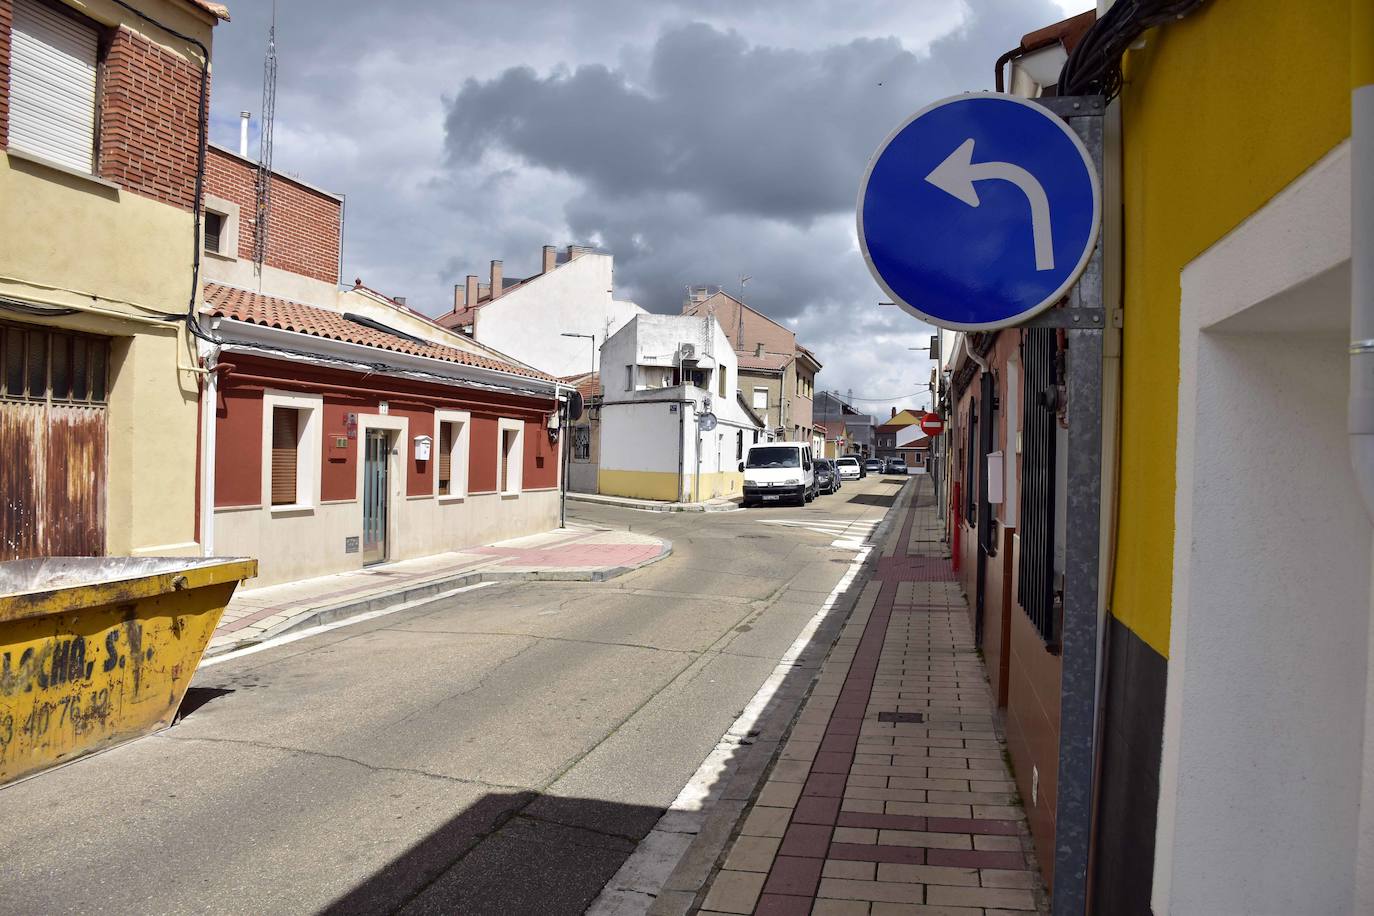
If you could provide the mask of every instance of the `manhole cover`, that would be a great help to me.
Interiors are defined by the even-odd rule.
[[[879,722],[904,723],[924,723],[924,714],[912,712],[880,712],[878,718]]]

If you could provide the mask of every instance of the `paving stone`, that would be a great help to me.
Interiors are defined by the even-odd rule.
[[[781,841],[778,837],[768,837],[740,835],[735,841],[723,867],[727,869],[741,871],[768,872]]]
[[[704,909],[736,914],[745,914],[752,913],[766,877],[761,873],[721,870],[715,877],[703,905]]]

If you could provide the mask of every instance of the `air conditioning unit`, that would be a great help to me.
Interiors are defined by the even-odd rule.
[[[678,355],[680,362],[696,362],[696,346],[691,343],[682,343],[679,348]]]

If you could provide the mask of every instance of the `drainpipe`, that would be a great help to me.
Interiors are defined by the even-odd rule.
[[[206,354],[204,362],[207,372],[202,390],[201,415],[201,510],[200,514],[202,555],[206,557],[214,556],[214,524],[217,408],[219,379],[219,347],[214,347]]]
[[[1374,520],[1374,174],[1367,165],[1374,160],[1374,38],[1374,0],[1351,0],[1352,71],[1351,150],[1352,176],[1352,255],[1351,382],[1349,409],[1349,430],[1355,474],[1368,515]]]

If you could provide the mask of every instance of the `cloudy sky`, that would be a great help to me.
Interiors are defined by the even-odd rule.
[[[741,275],[748,275],[746,302],[791,327],[825,364],[816,386],[873,400],[855,404],[876,414],[924,401],[930,363],[921,351],[931,330],[906,314],[875,304],[883,297],[858,255],[852,210],[867,159],[888,131],[925,103],[961,90],[991,88],[993,61],[1025,33],[1091,6],[1091,0],[557,0],[412,0],[395,5],[366,0],[278,0],[278,71],[274,162],[278,169],[347,196],[344,273],[434,315],[450,308],[452,286],[501,257],[508,277],[536,272],[542,244],[593,244],[616,257],[616,294],[656,312],[679,312],[687,285],[718,285],[738,295]],[[254,111],[254,156],[270,1],[238,0],[215,34],[211,140],[237,149],[239,110]]]

